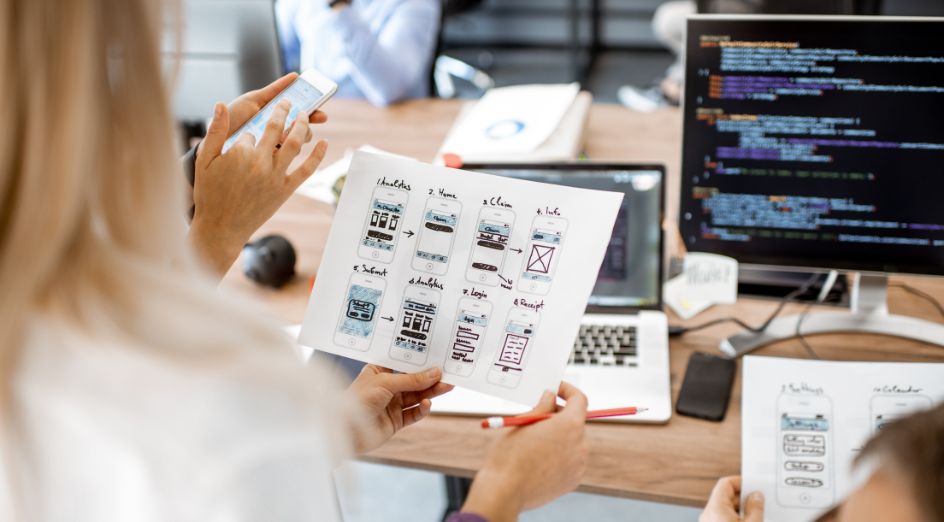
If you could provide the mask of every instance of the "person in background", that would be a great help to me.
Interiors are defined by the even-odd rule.
[[[287,70],[306,70],[313,67],[339,84],[337,96],[366,99],[376,106],[386,106],[402,100],[429,96],[430,71],[439,31],[441,5],[440,0],[278,0],[276,4],[278,25]]]
[[[617,94],[621,103],[629,108],[642,112],[648,112],[667,105],[677,106],[680,104],[684,82],[684,68],[683,59],[685,48],[685,35],[688,16],[698,13],[698,4],[692,0],[669,0],[661,3],[654,13],[651,26],[655,38],[671,52],[675,60],[667,69],[656,87],[644,88],[627,85],[620,87]],[[703,3],[710,13],[746,14],[758,12],[763,9],[765,5],[778,3],[762,0],[714,0]],[[783,2],[786,6],[791,4]]]
[[[619,101],[631,109],[647,112],[668,104],[679,105],[684,77],[684,70],[682,61],[686,20],[689,15],[696,13],[696,3],[691,0],[673,0],[661,3],[655,12],[651,24],[653,33],[659,42],[672,52],[675,60],[668,68],[657,87],[645,89],[627,85],[621,87],[618,92]]]
[[[291,339],[238,296],[223,295],[216,286],[231,254],[228,245],[240,243],[316,169],[326,150],[323,141],[294,161],[311,137],[310,122],[323,121],[324,115],[300,116],[283,136],[288,107],[279,106],[258,142],[248,135],[222,154],[225,137],[294,77],[289,76],[226,107],[218,103],[207,136],[196,152],[193,199],[196,206],[190,229],[185,226],[185,178],[181,174],[160,43],[166,24],[181,6],[157,0],[9,0],[0,4],[0,117],[9,124],[0,128],[0,379],[0,520],[45,522],[194,521],[210,522],[338,520],[333,472],[345,456],[368,452],[429,414],[432,399],[449,390],[437,368],[403,375],[370,364],[346,390],[325,367],[299,364]],[[534,412],[560,412],[548,421],[503,433],[496,439],[460,519],[502,522],[576,487],[586,466],[586,396],[565,382],[558,392],[567,405],[558,408],[553,393],[546,394]]]
[[[840,504],[816,518],[815,522],[932,522],[944,520],[944,403],[932,409],[917,413],[886,426],[866,444],[855,460],[855,466],[873,469],[871,475]],[[743,519],[739,514],[741,478],[736,476],[721,479],[714,489],[699,522],[762,522],[764,518],[764,498],[760,492],[753,492],[746,497]]]

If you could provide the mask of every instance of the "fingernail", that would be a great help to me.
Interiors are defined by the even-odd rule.
[[[222,103],[217,102],[214,109],[214,117],[216,117],[217,118],[221,116],[222,112]]]
[[[542,401],[544,401],[549,400],[554,398],[554,396],[551,391],[545,390],[542,395],[541,400]]]
[[[425,371],[425,375],[429,378],[438,378],[440,375],[440,369],[435,367],[429,369]]]
[[[753,502],[764,502],[764,497],[761,491],[756,491],[751,493],[748,497],[748,501]]]
[[[280,101],[279,106],[285,109],[290,109],[292,104],[290,100],[284,99]]]

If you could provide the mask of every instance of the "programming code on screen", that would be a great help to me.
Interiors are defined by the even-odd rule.
[[[689,250],[729,254],[741,262],[944,274],[944,52],[944,23],[937,21],[743,20],[690,20],[686,61],[685,121],[680,228]]]

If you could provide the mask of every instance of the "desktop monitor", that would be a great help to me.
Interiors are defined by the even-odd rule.
[[[944,44],[939,36],[944,29],[944,18],[715,16],[697,15],[688,19],[685,61],[684,127],[679,228],[688,250],[728,255],[746,264],[849,270],[869,274],[896,272],[944,275]]]

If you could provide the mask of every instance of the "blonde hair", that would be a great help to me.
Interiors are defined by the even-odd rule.
[[[159,0],[8,0],[0,5],[0,246],[0,435],[8,452],[15,442],[11,385],[26,324],[37,315],[49,315],[65,321],[88,334],[129,340],[129,346],[147,346],[156,359],[192,366],[202,361],[207,368],[244,368],[250,363],[282,390],[296,386],[305,401],[333,381],[325,376],[291,380],[270,377],[286,368],[290,350],[283,335],[238,303],[219,297],[187,246],[184,200],[185,181],[178,164],[168,90],[160,53],[162,33],[175,19],[179,8]],[[170,316],[170,323],[155,324],[147,318]]]

